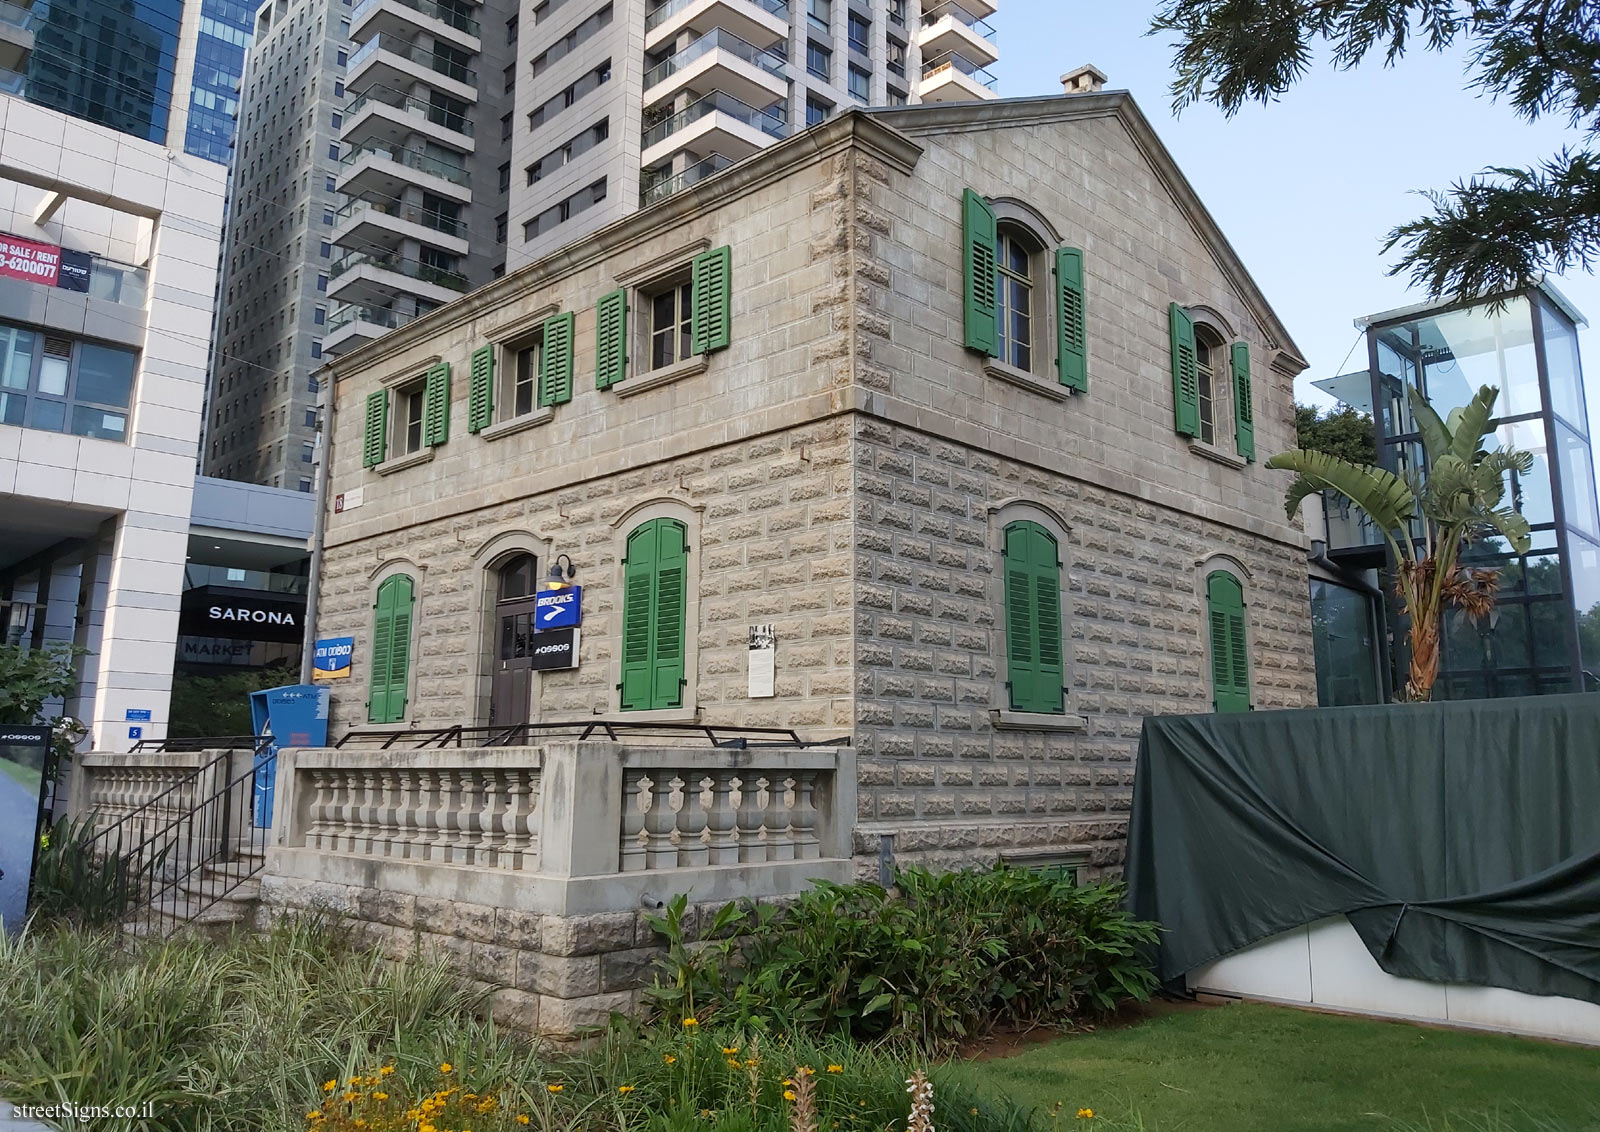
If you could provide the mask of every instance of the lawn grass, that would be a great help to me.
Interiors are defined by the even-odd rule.
[[[967,1068],[986,1088],[1047,1110],[1061,1101],[1060,1132],[1136,1128],[1160,1132],[1280,1132],[1284,1130],[1430,1130],[1434,1132],[1589,1132],[1600,1129],[1600,1050],[1504,1036],[1329,1015],[1261,1004],[1236,1003],[1225,1006],[1159,1011],[1140,1023],[1055,1039],[1017,1054],[973,1063]],[[1072,1115],[1081,1107],[1092,1108],[1101,1119],[1080,1122]]]

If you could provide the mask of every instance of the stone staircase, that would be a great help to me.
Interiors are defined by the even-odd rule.
[[[123,932],[136,936],[169,936],[186,929],[213,937],[224,937],[237,927],[252,927],[260,890],[259,876],[264,864],[264,855],[259,848],[246,848],[235,852],[228,862],[209,865],[160,894],[154,901],[131,912],[122,922]]]

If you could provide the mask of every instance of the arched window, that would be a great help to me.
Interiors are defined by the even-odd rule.
[[[688,560],[687,529],[684,523],[670,518],[655,518],[636,527],[627,537],[623,571],[623,629],[620,708],[627,711],[679,708],[684,704]]]
[[[1065,708],[1060,552],[1056,538],[1041,524],[1028,520],[1009,523],[1004,530],[1004,591],[1007,647],[1007,686],[1011,711],[1061,714]]]
[[[1035,286],[1039,248],[1031,235],[1019,225],[1001,222],[997,230],[997,308],[998,356],[1001,361],[1022,370],[1032,370],[1037,324]]]
[[[1215,709],[1218,713],[1244,712],[1250,710],[1250,678],[1243,584],[1231,571],[1212,570],[1206,577],[1206,607]]]
[[[374,608],[369,708],[369,723],[391,723],[405,719],[408,700],[409,673],[415,592],[413,579],[407,574],[396,574],[387,578],[378,586]]]
[[[1227,379],[1227,350],[1221,338],[1206,324],[1195,324],[1196,357],[1199,411],[1200,440],[1207,444],[1217,444],[1217,422],[1225,419]]]

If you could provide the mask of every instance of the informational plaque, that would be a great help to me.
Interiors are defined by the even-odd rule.
[[[775,664],[776,642],[775,625],[769,623],[749,626],[749,661],[748,694],[750,698],[769,698],[775,696]]]

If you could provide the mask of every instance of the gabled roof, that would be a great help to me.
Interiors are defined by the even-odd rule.
[[[1269,345],[1279,352],[1272,365],[1291,376],[1308,367],[1303,355],[1244,264],[1128,91],[1100,91],[1096,92],[852,110],[890,126],[910,138],[1034,125],[1051,125],[1093,118],[1117,117],[1131,141],[1164,186],[1270,340]]]

